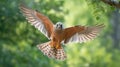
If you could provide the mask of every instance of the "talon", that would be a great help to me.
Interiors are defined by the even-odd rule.
[[[60,49],[61,47],[58,43],[56,46],[56,49]]]

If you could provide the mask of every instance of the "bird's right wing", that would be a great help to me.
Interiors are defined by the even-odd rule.
[[[20,9],[25,16],[29,23],[31,23],[34,27],[35,25],[35,29],[36,28],[42,32],[48,39],[50,38],[54,27],[53,28],[53,23],[48,19],[50,18],[48,18],[42,14],[36,11],[29,8],[28,8],[22,4],[20,4]]]

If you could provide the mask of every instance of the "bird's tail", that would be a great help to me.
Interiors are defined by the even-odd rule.
[[[65,60],[66,59],[66,55],[63,48],[62,47],[59,49],[55,49],[57,48],[51,47],[52,42],[51,44],[51,42],[47,42],[39,45],[37,45],[38,49],[42,50],[40,51],[44,53],[44,55],[48,56],[50,58],[54,58],[58,60]]]

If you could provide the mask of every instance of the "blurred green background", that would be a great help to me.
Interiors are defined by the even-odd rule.
[[[43,43],[48,41],[48,39],[36,29],[27,22],[27,21],[20,11],[18,7],[19,3],[22,1],[18,0],[0,0],[0,67],[119,67],[120,65],[120,16],[119,9],[116,8],[108,5],[104,3],[99,0],[24,0],[23,2],[29,7],[33,9],[36,9],[41,12],[47,16],[55,23],[59,21],[63,22],[67,28],[68,27],[78,25],[89,25],[87,26],[104,23],[105,24],[105,28],[101,31],[100,36],[99,36],[95,39],[86,43],[75,43],[67,44],[64,48],[66,52],[68,58],[64,61],[59,61],[52,59],[50,59],[42,54],[36,47],[37,44]]]

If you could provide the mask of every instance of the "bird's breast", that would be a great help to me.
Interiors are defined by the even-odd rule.
[[[53,39],[57,41],[61,42],[63,38],[63,31],[61,30],[57,30],[59,31],[54,31],[52,35]]]

